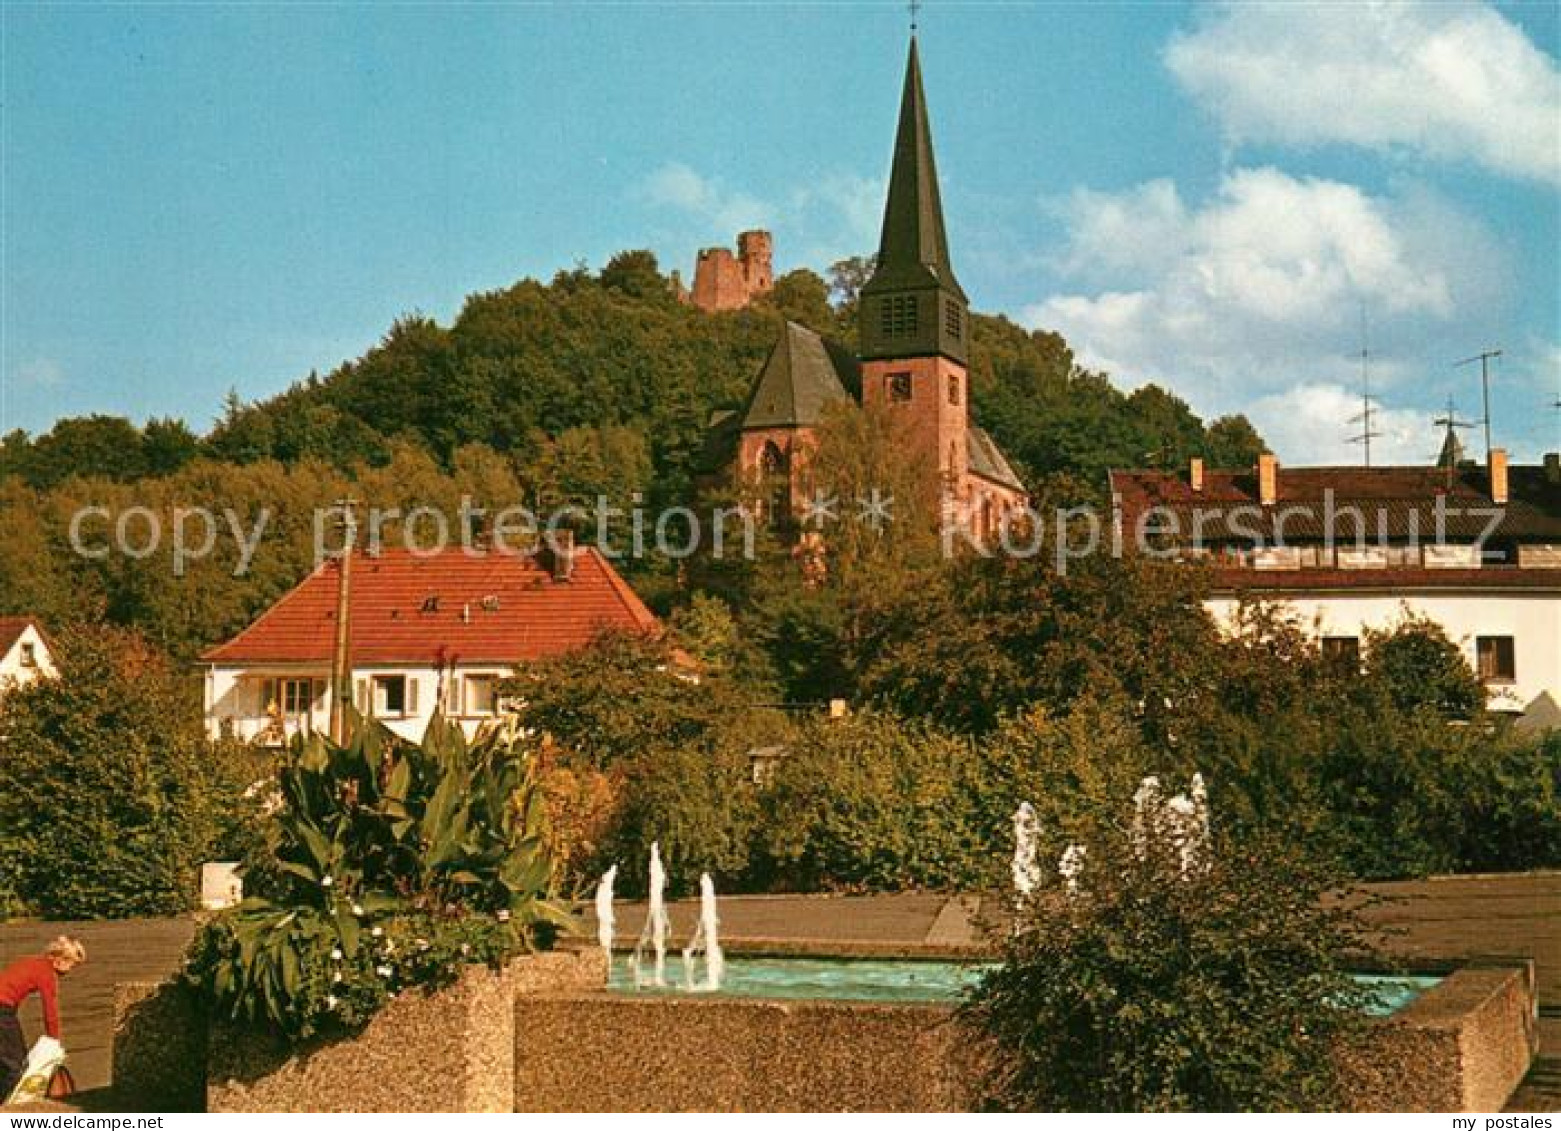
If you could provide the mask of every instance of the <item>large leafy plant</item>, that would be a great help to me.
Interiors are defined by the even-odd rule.
[[[350,741],[340,746],[316,734],[295,741],[280,769],[266,860],[270,891],[209,924],[194,944],[187,972],[217,1011],[236,1020],[270,1023],[297,1039],[333,1025],[359,1025],[402,988],[446,985],[468,963],[500,964],[512,954],[550,942],[557,930],[572,925],[567,912],[550,898],[551,864],[532,752],[514,726],[495,728],[469,743],[458,726],[436,716],[419,745],[403,744],[381,728],[359,722]]]

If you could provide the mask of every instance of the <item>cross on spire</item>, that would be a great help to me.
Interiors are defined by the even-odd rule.
[[[910,17],[910,30],[914,35],[918,29],[918,19],[919,11],[922,5],[922,0],[908,0],[908,6]]]

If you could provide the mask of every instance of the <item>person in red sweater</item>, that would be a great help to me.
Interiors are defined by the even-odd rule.
[[[62,935],[51,942],[43,955],[23,958],[0,970],[0,1103],[4,1102],[21,1078],[29,1052],[17,1015],[18,1008],[29,995],[36,992],[42,1001],[45,1034],[59,1040],[61,1035],[57,993],[59,976],[65,975],[86,960],[85,948],[78,939]]]

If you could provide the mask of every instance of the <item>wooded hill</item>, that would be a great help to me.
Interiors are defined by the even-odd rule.
[[[67,418],[36,439],[17,430],[0,441],[0,613],[31,612],[54,622],[98,618],[137,627],[181,658],[237,629],[310,568],[312,510],[349,491],[367,504],[457,507],[463,492],[499,506],[522,501],[539,509],[606,496],[626,503],[639,493],[650,508],[690,500],[712,412],[739,405],[786,317],[855,346],[854,282],[866,276],[860,259],[835,265],[829,282],[806,270],[783,276],[769,297],[741,312],[710,314],[677,301],[649,251],[619,253],[599,273],[580,268],[470,297],[450,328],[415,314],[396,321],[379,344],[322,379],[312,375],[276,397],[247,405],[231,395],[221,419],[202,437],[180,420],[155,419],[140,428],[120,417]],[[1224,417],[1206,426],[1177,397],[1151,385],[1126,396],[1104,374],[1081,369],[1061,336],[974,315],[971,368],[974,412],[1030,483],[1063,476],[1076,494],[1102,492],[1108,466],[1178,465],[1197,454],[1216,466],[1249,464],[1263,445],[1244,417]],[[227,538],[182,578],[173,576],[166,555],[85,560],[68,546],[69,516],[86,504],[147,507],[165,515],[178,506],[230,507],[247,516],[266,506],[276,513],[247,576],[232,577],[236,552]],[[628,571],[654,604],[674,601],[665,564],[641,563]]]

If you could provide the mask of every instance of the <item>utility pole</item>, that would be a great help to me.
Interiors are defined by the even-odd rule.
[[[1498,349],[1485,351],[1456,363],[1455,368],[1471,364],[1478,361],[1481,367],[1484,415],[1484,431],[1487,462],[1493,449],[1489,392],[1489,360],[1502,356],[1502,350]]]
[[[347,707],[351,700],[351,666],[349,653],[350,589],[351,562],[356,540],[357,526],[355,514],[356,500],[349,497],[337,501],[335,505],[340,516],[336,527],[343,535],[338,560],[338,576],[335,637],[332,664],[332,692],[330,722],[330,738],[336,744],[345,744],[347,740]]]

